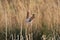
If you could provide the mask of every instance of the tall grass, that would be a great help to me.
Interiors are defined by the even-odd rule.
[[[51,37],[53,37],[57,35],[60,35],[60,26],[59,28],[60,24],[60,21],[59,23],[60,19],[60,6],[59,5],[60,1],[58,0],[0,0],[0,33],[1,37],[0,35],[0,40],[5,40],[5,38],[6,34],[5,36],[6,29],[5,31],[6,25],[6,21],[5,23],[6,17],[5,19],[5,14],[7,14],[7,33],[8,35],[7,36],[8,40],[10,40],[10,35],[13,34],[19,34],[20,36],[21,28],[22,25],[22,34],[25,39],[25,33],[27,28],[27,35],[31,34],[32,32],[33,34],[33,39],[36,40],[41,40],[41,38],[43,34],[46,35],[47,39],[47,40]],[[25,23],[27,11],[29,11],[30,16],[33,14],[35,14],[35,19],[30,23],[28,23],[28,27],[26,21]],[[32,27],[31,25],[32,23]],[[49,36],[49,37],[48,38],[48,36]]]

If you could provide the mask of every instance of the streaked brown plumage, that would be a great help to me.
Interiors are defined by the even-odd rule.
[[[33,15],[32,13],[32,18],[31,16],[29,22],[31,22],[35,17],[34,13]]]
[[[27,22],[31,22],[35,17],[35,13],[34,15],[33,13],[31,17],[29,17],[29,12],[27,12],[26,20]]]

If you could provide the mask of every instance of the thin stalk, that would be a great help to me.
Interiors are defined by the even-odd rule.
[[[6,40],[7,40],[7,13],[5,13],[5,17],[6,29]]]
[[[11,34],[12,40],[13,40],[13,34]]]
[[[25,34],[26,40],[28,40],[27,32],[28,24],[27,22],[26,26],[27,25],[25,30]]]
[[[31,40],[33,40],[33,33],[31,33],[31,34],[30,37],[31,35]],[[32,21],[31,24],[31,29],[33,32],[32,27]]]
[[[21,27],[20,36],[20,40],[23,40],[22,29],[23,31],[22,24],[22,19],[21,22]]]

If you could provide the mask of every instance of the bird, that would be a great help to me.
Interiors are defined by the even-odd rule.
[[[30,17],[29,22],[30,22],[35,18],[35,14],[32,14],[32,17]]]
[[[31,15],[33,16],[29,17],[29,12],[27,12],[26,21],[26,22],[30,22],[35,18],[35,14],[33,14]]]

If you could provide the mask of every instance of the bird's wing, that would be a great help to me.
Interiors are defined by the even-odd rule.
[[[29,18],[29,12],[27,12],[27,14],[26,18]]]

